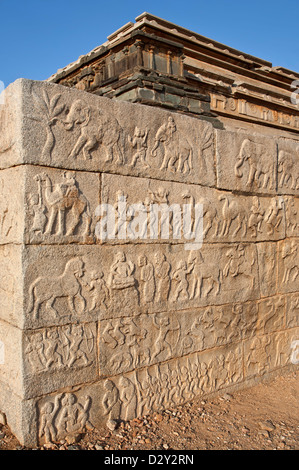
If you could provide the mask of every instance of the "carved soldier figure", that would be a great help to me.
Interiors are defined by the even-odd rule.
[[[59,334],[57,328],[53,328],[55,329],[48,330],[45,335],[44,342],[45,347],[44,354],[46,360],[46,364],[45,366],[48,370],[51,366],[58,367],[58,368],[63,366],[63,359],[62,355],[59,351],[60,341]]]
[[[47,361],[46,360],[44,352],[45,345],[44,344],[44,338],[42,333],[35,333],[30,339],[25,351],[28,356],[29,361],[33,370],[43,370]]]
[[[180,261],[178,264],[176,271],[173,274],[172,279],[177,282],[177,286],[174,295],[174,299],[172,300],[177,301],[180,297],[181,299],[182,300],[188,300],[189,298],[188,288],[189,284],[187,277],[187,275],[191,273],[194,267],[194,262],[190,263],[189,267],[186,261]]]
[[[272,198],[271,203],[267,211],[266,212],[264,220],[268,227],[268,235],[274,234],[274,230],[278,231],[278,230],[283,218],[283,203],[282,199],[280,199]]]
[[[107,311],[110,303],[110,295],[109,290],[104,279],[104,273],[101,271],[98,273],[94,271],[91,274],[91,281],[88,286],[89,291],[91,292],[91,296],[92,300],[89,309],[91,312],[97,308],[101,308],[102,304]]]
[[[249,217],[248,224],[248,228],[252,230],[252,235],[250,235],[254,238],[257,237],[258,233],[262,233],[261,226],[263,221],[264,213],[260,206],[260,202],[258,197],[254,195],[253,199],[253,203],[251,209],[251,213]]]
[[[34,194],[29,195],[28,207],[29,213],[33,218],[31,229],[34,232],[39,232],[43,235],[47,221],[47,217],[46,214],[47,210],[46,206],[42,203],[42,194],[40,189],[40,195]],[[38,180],[39,174],[35,179],[41,184],[39,178]]]
[[[153,324],[158,330],[158,336],[156,339],[154,347],[154,352],[152,358],[153,361],[160,354],[166,350],[167,352],[167,357],[170,357],[172,354],[173,345],[169,341],[168,336],[170,332],[180,331],[180,326],[178,323],[174,326],[171,325],[170,319],[168,316],[157,314],[153,318]]]
[[[147,142],[148,134],[149,130],[147,129],[144,131],[137,127],[135,127],[135,129],[133,137],[129,136],[128,135],[128,140],[132,147],[136,149],[136,153],[133,155],[132,160],[130,166],[134,167],[139,159],[141,165],[145,168],[150,168],[149,164],[145,161],[147,150]]]

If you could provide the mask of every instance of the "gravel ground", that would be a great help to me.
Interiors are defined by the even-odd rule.
[[[113,433],[106,428],[98,430],[92,430],[82,435],[53,444],[37,448],[40,450],[172,450],[299,450],[299,373],[293,373],[287,376],[277,378],[270,382],[257,385],[245,390],[223,395],[210,400],[197,399],[185,405],[121,424]],[[25,450],[11,433],[7,426],[0,425],[0,450]]]

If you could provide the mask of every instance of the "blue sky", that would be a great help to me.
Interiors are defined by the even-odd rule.
[[[277,65],[299,72],[298,0],[251,0],[247,2],[240,0],[190,0],[186,1],[154,0],[149,1],[91,0],[0,0],[0,79],[6,85],[20,77],[38,80],[44,80],[61,68],[106,41],[107,36],[145,11],[163,18],[232,47],[267,60]]]

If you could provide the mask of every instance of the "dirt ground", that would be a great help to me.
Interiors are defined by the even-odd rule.
[[[42,446],[39,450],[168,450],[299,450],[299,373],[292,373],[287,376],[275,378],[271,382],[260,384],[245,390],[223,395],[208,401],[197,399],[185,405],[126,423],[122,423],[115,431],[111,432],[107,428],[89,431],[85,434],[72,439],[64,440],[57,444]],[[25,450],[11,433],[7,426],[0,426],[0,450]]]

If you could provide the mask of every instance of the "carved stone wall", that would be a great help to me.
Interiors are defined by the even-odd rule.
[[[195,396],[212,394],[225,389],[238,388],[296,367],[299,334],[299,139],[255,129],[220,126],[216,119],[205,120],[143,105],[115,101],[52,83],[18,80],[5,91],[5,106],[0,107],[0,186],[0,305],[0,410],[6,414],[9,425],[20,441],[28,446],[54,441],[89,428],[105,425],[112,428],[120,421],[186,402]],[[158,203],[173,207],[191,206],[191,230],[196,203],[203,207],[203,246],[199,249],[186,249],[186,239],[175,236],[175,225],[171,223],[169,236],[163,236],[160,219],[157,238],[151,237],[147,216],[136,220],[132,211],[124,214],[115,225],[115,238],[99,238],[99,231],[103,224],[102,206],[113,207],[119,215],[123,197],[131,208],[141,203],[143,210]],[[125,226],[127,237],[118,236]]]

